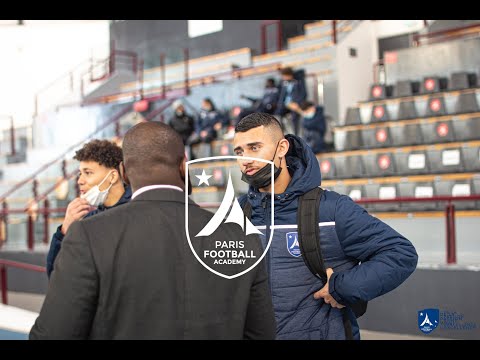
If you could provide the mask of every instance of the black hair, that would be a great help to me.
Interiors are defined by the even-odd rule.
[[[311,101],[303,101],[300,105],[301,110],[304,111],[310,107],[316,105]]]
[[[261,126],[277,128],[283,135],[283,131],[281,125],[277,119],[273,115],[266,113],[256,112],[258,113],[253,113],[241,119],[238,123],[235,128],[235,132],[246,132],[252,129]]]
[[[294,75],[294,72],[292,68],[290,67],[285,67],[287,68],[282,68],[280,71],[281,75],[285,75],[292,76]]]
[[[94,161],[107,168],[119,170],[119,165],[122,160],[122,150],[119,146],[112,142],[107,140],[101,140],[95,139],[85,144],[81,149],[77,150],[75,154],[74,159],[80,161]]]

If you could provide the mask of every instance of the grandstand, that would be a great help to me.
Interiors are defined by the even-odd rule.
[[[321,170],[323,187],[349,196],[412,241],[420,255],[418,269],[402,286],[388,294],[370,302],[367,314],[359,320],[362,329],[420,336],[416,311],[430,307],[461,313],[478,327],[470,332],[440,327],[435,333],[437,337],[459,339],[480,339],[480,315],[476,307],[480,297],[480,290],[472,285],[480,280],[480,244],[477,233],[480,229],[480,60],[480,22],[459,22],[439,31],[442,20],[424,21],[397,30],[398,23],[387,29],[389,21],[351,20],[311,20],[301,24],[300,33],[277,35],[278,45],[272,48],[272,28],[281,29],[283,21],[249,23],[256,35],[255,41],[230,44],[220,51],[204,53],[200,50],[177,47],[162,54],[160,46],[138,46],[134,38],[122,38],[129,20],[110,24],[109,55],[91,62],[57,81],[58,87],[67,86],[69,95],[62,99],[50,96],[52,87],[36,93],[34,115],[31,124],[15,126],[15,114],[6,116],[0,140],[0,277],[4,290],[21,293],[44,294],[47,288],[47,277],[42,271],[51,236],[62,222],[66,207],[79,193],[76,178],[78,163],[72,159],[75,150],[91,138],[107,138],[120,142],[126,131],[140,121],[166,121],[173,115],[172,102],[180,98],[194,117],[199,113],[202,98],[210,97],[224,116],[229,117],[233,108],[247,106],[242,94],[261,97],[266,78],[280,79],[279,70],[286,67],[303,70],[308,99],[323,106],[332,120],[334,151],[316,154]],[[192,199],[214,212],[223,197],[230,171],[238,194],[246,193],[248,187],[240,179],[240,170],[234,161],[192,164],[192,176],[205,171],[213,175],[209,187],[193,190]],[[224,126],[212,143],[192,145],[191,151],[197,158],[232,155],[231,126]],[[28,325],[6,328],[0,322],[0,338],[25,338]],[[387,39],[394,36],[412,37],[414,41],[407,47],[397,48]],[[10,315],[31,325],[35,313],[15,309]],[[225,21],[224,31],[217,34],[217,42],[236,28]],[[8,309],[0,304],[0,320]],[[380,43],[389,48],[378,56]],[[145,38],[145,44],[153,44],[156,38]],[[149,34],[149,25],[145,25],[142,33]]]

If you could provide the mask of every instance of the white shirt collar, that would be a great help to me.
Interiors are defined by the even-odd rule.
[[[155,189],[171,189],[183,192],[184,191],[180,188],[176,186],[170,185],[148,185],[150,186],[145,186],[135,191],[132,195],[132,200],[137,196],[147,191]]]

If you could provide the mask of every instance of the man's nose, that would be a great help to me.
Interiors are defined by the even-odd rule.
[[[253,162],[253,160],[249,159],[242,159],[241,162],[242,165],[246,167],[247,165],[251,165]]]

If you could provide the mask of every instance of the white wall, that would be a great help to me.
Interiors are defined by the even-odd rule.
[[[338,75],[338,89],[339,123],[343,124],[345,120],[346,111],[348,107],[355,106],[358,101],[368,100],[369,86],[373,81],[373,64],[377,61],[378,55],[378,44],[374,22],[370,21],[363,21],[346,37],[338,44],[336,52]],[[355,48],[357,52],[357,57],[350,57],[350,48]]]
[[[14,116],[16,125],[27,125],[31,123],[34,110],[34,94],[58,78],[67,73],[73,68],[91,57],[100,58],[108,56],[109,42],[109,20],[71,20],[67,21],[45,20],[25,20],[24,26],[0,24],[0,46],[2,55],[0,59],[0,114]],[[8,121],[0,119],[0,129],[6,127]],[[68,81],[63,81],[63,86],[68,87]]]
[[[378,39],[382,38],[396,36],[410,33],[419,31],[424,28],[424,20],[379,20],[373,22]]]

